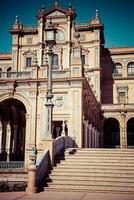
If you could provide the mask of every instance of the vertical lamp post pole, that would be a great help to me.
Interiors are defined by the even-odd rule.
[[[53,95],[52,94],[52,57],[53,53],[52,49],[54,44],[55,46],[56,40],[55,42],[55,37],[56,29],[55,29],[53,24],[50,19],[50,23],[49,21],[47,28],[45,30],[45,39],[46,45],[48,48],[48,53],[47,53],[49,58],[49,62],[48,75],[47,94],[46,97],[47,99],[45,105],[47,109],[47,128],[46,137],[47,139],[51,139],[52,137],[52,116],[53,106],[54,106],[52,102]]]

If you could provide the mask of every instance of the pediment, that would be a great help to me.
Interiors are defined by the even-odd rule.
[[[51,17],[52,16],[65,16],[65,13],[64,13],[60,11],[56,10],[51,13],[47,15]]]

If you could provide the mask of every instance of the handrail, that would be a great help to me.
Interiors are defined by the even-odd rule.
[[[55,155],[61,151],[64,147],[65,146],[64,143],[65,145],[64,136],[61,136],[57,137],[54,141],[54,155]]]
[[[73,138],[69,136],[66,136],[65,141],[65,149],[70,148],[74,148],[76,146],[75,142]]]
[[[54,156],[60,152],[62,150],[64,150],[68,148],[74,148],[75,146],[75,142],[73,138],[69,136],[64,136],[66,137],[62,136],[57,137],[54,141]]]
[[[45,177],[45,175],[46,177],[48,173],[51,168],[51,161],[50,157],[49,150],[45,150],[39,158],[36,163],[37,169],[36,180],[36,184],[38,187],[42,187],[43,181]]]

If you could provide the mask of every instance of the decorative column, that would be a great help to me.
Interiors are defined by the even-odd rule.
[[[18,125],[13,125],[14,131],[14,152],[13,152],[15,156],[17,154],[17,150],[18,140],[17,135]]]
[[[9,124],[8,123],[7,130],[7,134],[6,147],[7,157],[7,161],[11,160],[9,159],[10,153],[10,145],[11,141],[10,143],[11,139],[11,129]]]
[[[95,129],[96,128],[92,127],[92,148],[96,147],[95,146]]]
[[[127,137],[126,122],[126,111],[125,110],[121,112],[121,116],[120,131],[120,148],[127,148]]]
[[[89,124],[89,148],[93,147],[92,146],[92,124]]]

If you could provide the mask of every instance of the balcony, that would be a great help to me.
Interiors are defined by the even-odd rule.
[[[20,79],[31,78],[31,72],[29,71],[21,71],[17,72],[1,72],[0,75],[0,79]]]
[[[134,104],[103,104],[102,106],[102,110],[106,112],[117,112],[122,110],[126,110],[129,111],[134,110]]]
[[[55,78],[65,78],[70,77],[71,74],[70,71],[67,71],[63,70],[65,71],[55,70],[57,71],[52,71],[52,77]]]
[[[8,72],[0,72],[0,80],[5,80],[9,79],[7,80],[16,79],[37,79],[37,68],[33,67],[31,67],[31,72],[29,68],[29,71],[21,71],[15,72],[17,71],[10,72],[12,71]],[[63,78],[67,78],[71,76],[71,71],[69,70],[53,70],[52,73],[52,77],[55,79]],[[47,68],[41,68],[39,69],[38,70],[38,78],[47,78]]]

